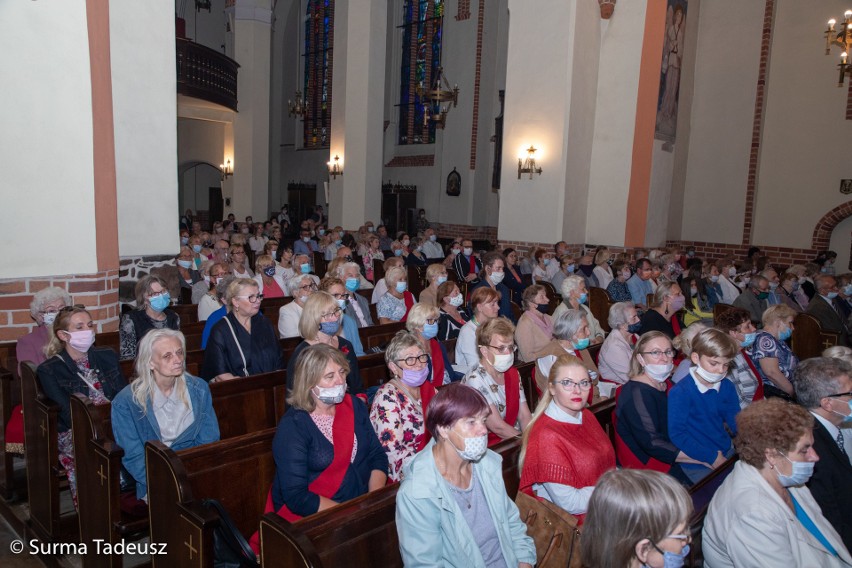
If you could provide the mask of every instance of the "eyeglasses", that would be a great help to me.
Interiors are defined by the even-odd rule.
[[[400,359],[394,361],[398,363],[405,362],[406,365],[411,366],[415,365],[417,362],[424,363],[428,363],[429,359],[429,355],[425,354],[422,354],[418,356],[412,356]]]
[[[513,344],[509,345],[501,346],[488,345],[486,346],[495,349],[498,353],[503,354],[508,354],[513,353],[517,350],[517,346]]]
[[[555,380],[551,382],[554,384],[558,384],[562,386],[563,390],[570,391],[574,389],[575,387],[581,390],[589,390],[593,383],[589,380],[584,379],[578,382],[575,382],[569,379],[564,379],[562,380]]]
[[[348,293],[344,293],[340,294],[332,294],[335,299],[340,300],[346,300],[348,301],[350,297]]]
[[[433,325],[439,321],[438,318],[427,318],[426,321],[427,324],[432,325]]]
[[[827,398],[832,398],[839,397],[852,396],[852,392],[844,392],[846,393],[841,393],[829,395],[828,394]]]
[[[668,349],[664,351],[657,349],[652,351],[646,352],[640,352],[641,354],[646,355],[650,355],[656,358],[663,356],[670,358],[674,357],[676,353],[673,349]]]
[[[238,295],[234,297],[238,298],[245,299],[251,303],[255,303],[259,302],[263,300],[264,296],[263,294],[253,294],[251,295]]]
[[[312,290],[314,291],[318,290],[317,285],[313,283],[305,285],[301,286],[300,285],[300,289],[304,291]]]
[[[337,318],[340,314],[342,312],[341,308],[337,307],[331,312],[323,314],[320,315],[321,319],[332,318]]]

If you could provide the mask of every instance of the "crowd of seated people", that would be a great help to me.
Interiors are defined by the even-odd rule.
[[[36,331],[19,343],[19,360],[34,361],[46,395],[60,406],[58,455],[74,490],[74,458],[70,438],[69,397],[82,392],[96,404],[112,402],[112,427],[139,499],[147,499],[144,444],[154,439],[177,450],[218,441],[219,430],[208,384],[286,369],[288,405],[273,442],[276,471],[266,509],[293,521],[398,481],[396,521],[402,559],[411,564],[534,566],[536,549],[503,484],[495,443],[519,439],[520,490],[565,510],[583,525],[582,544],[585,566],[662,566],[687,556],[691,507],[685,489],[740,459],[714,496],[704,528],[703,548],[706,566],[771,565],[783,556],[791,565],[849,566],[852,429],[852,349],[800,361],[789,344],[797,313],[808,313],[846,346],[852,284],[844,275],[835,275],[830,254],[813,265],[777,269],[756,251],[752,259],[707,261],[675,247],[631,257],[603,248],[570,254],[565,242],[535,252],[527,265],[516,250],[479,252],[468,238],[441,247],[434,229],[390,235],[386,226],[368,223],[352,233],[327,225],[321,217],[294,227],[298,240],[291,246],[281,224],[220,223],[210,235],[187,228],[175,264],[180,284],[197,297],[199,320],[210,323],[198,378],[186,372],[186,341],[165,279],[146,275],[136,286],[136,307],[121,318],[119,351],[93,346],[95,321],[66,294],[48,289],[32,301]],[[379,387],[365,388],[359,367],[364,354],[358,330],[397,323],[406,327],[382,346],[388,378]],[[588,407],[614,396],[614,444]],[[518,367],[533,366],[538,403],[531,408]],[[593,286],[613,300],[603,315],[588,304]],[[133,377],[122,376],[118,359],[135,359]],[[286,356],[281,339],[302,338]],[[287,300],[263,311],[263,298]],[[622,514],[640,524],[617,523]]]

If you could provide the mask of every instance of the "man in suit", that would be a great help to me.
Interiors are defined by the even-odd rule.
[[[757,327],[762,327],[762,316],[768,306],[768,301],[770,290],[770,286],[768,280],[762,276],[756,276],[750,280],[747,290],[746,288],[733,302],[734,306],[748,311],[752,322]]]
[[[807,484],[813,496],[819,505],[824,516],[840,535],[848,549],[852,549],[852,468],[849,452],[852,444],[846,441],[852,437],[852,429],[841,428],[843,423],[852,421],[852,366],[839,359],[818,357],[803,361],[796,369],[793,382],[798,402],[810,411],[815,418],[814,441],[813,447],[820,459],[815,465],[814,472]]]
[[[823,331],[838,333],[840,337],[838,341],[839,345],[849,346],[849,331],[846,312],[838,299],[838,290],[836,280],[834,276],[822,274],[816,277],[814,283],[817,292],[808,304],[807,312],[818,320]]]
[[[478,275],[482,268],[481,260],[474,254],[472,241],[469,239],[462,240],[462,254],[457,255],[453,262],[453,266],[460,281],[464,281],[474,285],[479,283],[479,279]]]

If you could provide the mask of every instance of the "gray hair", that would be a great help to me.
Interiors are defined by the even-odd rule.
[[[344,278],[345,270],[353,268],[360,273],[360,267],[357,263],[353,262],[346,262],[338,265],[337,270],[337,276],[342,279]]]
[[[580,310],[568,309],[559,315],[553,326],[553,337],[560,340],[569,340],[577,333],[586,317],[585,311]]]
[[[61,299],[64,301],[65,306],[72,306],[72,299],[66,290],[55,286],[51,286],[36,292],[30,304],[30,312],[33,318],[44,308],[45,304]]]
[[[822,353],[822,357],[827,357],[840,359],[849,364],[852,364],[852,349],[845,346],[837,345],[825,349]]]
[[[628,310],[634,307],[632,302],[628,301],[615,303],[611,307],[608,316],[608,325],[614,330],[621,326],[629,323],[627,315]]]
[[[586,281],[580,276],[576,275],[572,275],[565,278],[561,286],[561,292],[562,298],[567,300],[571,293],[580,287]]]
[[[422,352],[428,355],[429,353],[423,351],[421,342],[415,334],[406,330],[401,330],[392,338],[385,351],[385,360],[388,367],[392,361],[395,365],[400,366],[395,362],[399,358],[402,351],[410,347],[416,347],[420,348]]]
[[[179,331],[164,328],[151,330],[140,341],[134,367],[136,379],[130,383],[133,401],[142,409],[143,416],[147,413],[148,402],[152,400],[157,387],[151,367],[151,360],[153,356],[153,347],[158,341],[169,338],[178,338],[185,356],[186,352],[186,343],[184,335]],[[174,392],[179,400],[189,407],[189,399],[186,384],[185,358],[184,361],[184,372],[175,383]]]
[[[290,296],[297,297],[297,292],[302,285],[305,278],[310,279],[318,288],[320,280],[316,275],[310,274],[296,274],[287,280],[286,284]]]
[[[814,357],[801,362],[795,369],[792,381],[799,404],[808,409],[819,408],[821,399],[839,393],[840,387],[839,380],[841,376],[852,376],[852,366],[840,359],[824,357]]]
[[[238,277],[232,275],[228,275],[230,276],[223,277],[215,287],[216,291],[216,298],[223,302],[228,288],[232,282],[238,278]]]
[[[748,285],[750,289],[760,291],[760,286],[761,282],[769,282],[765,277],[759,275],[754,277],[750,280]]]

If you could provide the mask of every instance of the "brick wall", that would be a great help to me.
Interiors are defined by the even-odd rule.
[[[111,270],[92,274],[56,276],[11,280],[0,280],[0,341],[13,341],[30,332],[36,326],[30,315],[29,306],[35,293],[47,287],[54,286],[64,289],[71,294],[74,303],[87,306],[97,326],[97,332],[117,331],[120,313],[118,289],[119,283],[119,270]]]
[[[735,259],[741,260],[745,258],[748,250],[752,245],[738,245],[692,241],[668,241],[665,246],[680,246],[685,248],[691,246],[695,247],[697,257],[715,260],[725,256],[733,255]],[[812,261],[817,253],[816,249],[809,249],[778,247],[765,246],[757,244],[765,256],[769,257],[772,262],[782,265],[803,264]]]
[[[497,243],[497,227],[493,227],[485,226],[479,227],[467,225],[453,224],[431,223],[431,227],[435,230],[438,236],[442,238],[466,238],[480,240],[488,240],[493,243]]]
[[[393,158],[389,162],[385,164],[385,167],[430,167],[434,165],[434,155],[397,156]]]

